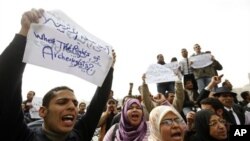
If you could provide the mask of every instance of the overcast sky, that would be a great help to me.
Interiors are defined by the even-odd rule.
[[[70,0],[9,0],[7,1],[0,1],[0,39],[1,43],[0,48],[0,54],[13,38],[15,33],[19,32],[21,15],[26,11],[35,8],[42,8],[46,10],[53,10],[58,9],[62,11],[87,31],[106,42],[112,45],[116,52],[117,56],[117,61],[115,67],[113,87],[115,98],[121,98],[127,94],[130,82],[134,83],[133,93],[138,94],[137,88],[141,83],[141,76],[147,69],[150,64],[155,63],[157,54],[161,53],[165,56],[165,61],[169,62],[172,57],[177,57],[179,61],[181,58],[180,48],[187,48],[190,54],[194,53],[193,46],[196,42],[201,45],[202,51],[210,50],[217,60],[223,65],[223,70],[218,72],[225,75],[223,79],[229,79],[235,87],[240,87],[249,83],[248,74],[250,71],[250,55],[249,51],[250,45],[250,0],[122,0]],[[89,101],[95,91],[96,86],[86,81],[75,76],[35,66],[29,64],[26,68],[23,81],[23,95],[26,100],[26,93],[30,90],[36,91],[37,95],[41,97],[49,90],[56,86],[63,85],[67,85],[74,89],[78,99]],[[152,93],[156,95],[156,85],[151,83],[150,88]]]

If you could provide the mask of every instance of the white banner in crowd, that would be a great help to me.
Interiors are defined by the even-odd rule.
[[[171,69],[171,71],[172,69],[175,74],[176,76],[179,70],[179,68],[180,66],[178,61],[173,61],[175,62],[167,63],[163,66],[167,66],[166,67]]]
[[[191,65],[191,66],[196,69],[199,68],[203,68],[212,64],[214,62],[211,60],[212,56],[210,53],[206,53],[198,55],[194,56],[192,56],[188,59],[194,63]]]
[[[168,69],[169,68],[173,70],[177,70],[179,68],[179,64],[178,61],[174,61],[174,62],[164,64],[164,67],[165,65]]]
[[[42,105],[42,98],[40,97],[33,97],[32,102],[32,107],[29,111],[30,115],[32,119],[40,119],[41,117],[39,115],[39,110]]]
[[[167,65],[153,64],[152,65],[151,64],[146,72],[146,83],[151,84],[149,83],[154,83],[167,82],[174,81],[176,80],[176,76],[173,71],[173,70],[167,67],[165,66]]]
[[[68,17],[63,13],[59,11],[50,11],[44,13],[44,16],[40,19],[39,24],[32,24],[27,37],[27,42],[24,56],[23,61],[28,63],[63,72],[75,75],[84,79],[96,85],[101,86],[112,64],[112,47],[108,44],[87,32],[74,22]]]

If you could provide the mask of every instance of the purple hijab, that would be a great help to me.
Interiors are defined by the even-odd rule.
[[[130,99],[128,100],[127,100],[122,110],[121,114],[121,118],[119,123],[119,127],[117,131],[116,132],[116,137],[121,141],[142,141],[146,134],[147,130],[147,124],[143,112],[142,114],[142,118],[140,124],[137,126],[132,126],[129,121],[128,119],[127,112],[130,106],[135,103],[136,104],[138,104],[143,110],[143,108],[138,99]]]

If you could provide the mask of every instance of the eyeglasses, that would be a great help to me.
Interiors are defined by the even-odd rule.
[[[174,118],[176,119],[166,119],[161,122],[161,126],[163,124],[168,126],[172,126],[174,123],[174,122],[178,124],[182,124],[184,121],[183,120],[179,118]]]
[[[214,120],[212,121],[207,125],[212,126],[218,125],[218,123],[224,124],[224,126],[227,122],[225,121],[227,120],[221,119],[217,120]]]

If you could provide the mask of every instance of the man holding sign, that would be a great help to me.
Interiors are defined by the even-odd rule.
[[[5,138],[9,141],[61,141],[90,141],[94,133],[103,109],[108,99],[109,93],[111,89],[113,76],[113,66],[115,62],[115,54],[113,51],[113,64],[101,86],[98,87],[89,105],[86,113],[77,121],[78,103],[72,89],[66,86],[55,87],[45,94],[42,101],[42,105],[39,110],[39,114],[44,120],[42,127],[31,129],[28,127],[24,121],[24,116],[21,108],[22,96],[21,94],[22,90],[22,77],[26,64],[22,62],[23,57],[26,44],[27,36],[31,23],[38,23],[39,18],[43,16],[44,10],[33,10],[24,13],[21,20],[21,29],[19,33],[15,35],[13,40],[0,56],[0,86],[1,84],[0,93],[0,118],[1,122],[0,125],[4,130],[1,131],[2,138]]]
[[[212,77],[216,75],[216,70],[221,70],[222,68],[222,67],[214,57],[209,53],[201,52],[201,48],[199,44],[195,44],[193,48],[195,52],[195,54],[194,54],[189,58],[191,67],[196,80],[197,81],[198,91],[199,92],[208,85],[211,80]]]
[[[157,90],[158,92],[163,94],[166,95],[166,91],[171,92],[175,92],[175,81],[174,79],[170,80],[172,79],[166,79],[168,80],[164,80],[164,82],[157,83]],[[164,69],[168,69],[169,68],[165,66],[167,65],[164,60],[164,56],[162,54],[158,54],[157,57],[157,64],[161,65],[167,68]],[[173,72],[170,68],[169,71],[171,72],[166,75],[173,74]]]

